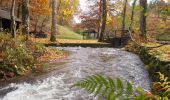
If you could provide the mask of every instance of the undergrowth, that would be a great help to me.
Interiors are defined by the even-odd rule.
[[[38,45],[25,36],[21,35],[16,35],[18,36],[14,39],[15,38],[11,38],[11,35],[6,33],[0,33],[0,74],[1,78],[5,78],[5,79],[9,77],[13,77],[17,75],[24,75],[41,67],[39,63],[40,61],[49,60],[45,58],[47,58],[51,56],[55,56],[60,55],[57,53],[61,53],[61,52],[50,49],[48,49],[42,46]]]

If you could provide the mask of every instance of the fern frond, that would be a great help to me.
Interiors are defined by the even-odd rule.
[[[99,95],[107,99],[108,100],[114,100],[118,98],[123,98],[123,100],[130,100],[128,99],[133,98],[133,89],[132,85],[128,82],[125,87],[123,83],[121,80],[122,79],[117,78],[116,81],[111,78],[112,77],[107,77],[107,78],[102,75],[98,75],[100,74],[96,75],[89,76],[85,78],[73,85],[73,87],[76,87],[84,89],[90,92],[91,94],[92,92],[95,96]]]
[[[127,95],[132,95],[133,93],[133,88],[132,84],[128,82],[126,87],[126,91]]]
[[[167,77],[161,73],[160,72],[156,72],[159,74],[159,78],[160,82],[155,82],[153,85],[154,88],[156,92],[156,94],[162,97],[166,97],[170,98],[170,81],[168,81],[168,77]]]
[[[122,82],[118,77],[116,81],[117,83],[117,89],[121,89],[119,90],[123,91],[124,87]]]

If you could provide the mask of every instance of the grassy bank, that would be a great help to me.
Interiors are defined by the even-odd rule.
[[[83,38],[83,36],[71,30],[70,28],[58,25],[57,30],[58,28],[58,32],[59,34],[57,36],[58,39],[67,39],[78,40],[82,40]]]
[[[154,80],[152,81],[156,81],[158,80],[156,72],[160,72],[167,76],[168,77],[170,77],[170,45],[167,45],[156,48],[149,48],[151,49],[147,48],[138,46],[131,42],[132,43],[128,43],[130,44],[126,46],[126,50],[132,52],[139,54],[141,58],[144,62],[145,63],[145,67],[148,71],[150,75],[150,77]],[[160,44],[143,44],[146,46],[155,46]]]
[[[42,68],[42,63],[47,62],[54,59],[58,59],[65,56],[65,52],[66,51],[47,48],[46,48],[32,41],[24,36],[20,36],[18,35],[15,39],[11,38],[11,35],[9,34],[0,33],[0,79],[8,79],[16,76],[25,75],[31,72],[36,72],[36,70],[38,70]]]

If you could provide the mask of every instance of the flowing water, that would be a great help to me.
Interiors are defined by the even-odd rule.
[[[77,81],[86,76],[96,74],[103,74],[107,76],[110,76],[114,78],[118,77],[131,82],[133,83],[135,87],[141,86],[148,90],[150,90],[150,80],[149,80],[147,71],[144,69],[144,65],[137,55],[124,51],[118,49],[108,48],[94,48],[86,47],[88,48],[74,47],[64,47],[66,48],[61,48],[63,49],[72,52],[72,55],[67,58],[60,61],[60,63],[63,62],[63,64],[56,64],[56,67],[61,67],[57,70],[55,70],[49,73],[48,74],[46,78],[42,79],[37,79],[35,82],[31,83],[22,82],[20,83],[13,83],[7,86],[0,89],[0,92],[5,91],[6,91],[6,93],[0,97],[1,100],[96,100],[98,99],[94,97],[83,90],[71,89],[70,87]]]

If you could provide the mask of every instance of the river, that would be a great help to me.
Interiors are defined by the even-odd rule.
[[[146,89],[150,91],[150,80],[147,72],[144,68],[144,64],[143,63],[137,55],[118,49],[110,48],[94,48],[86,47],[88,48],[76,47],[67,47],[63,48],[59,48],[72,52],[70,56],[64,59],[60,60],[60,63],[63,62],[63,64],[57,64],[52,66],[60,67],[59,69],[51,71],[45,78],[36,80],[32,83],[26,82],[16,83],[12,83],[0,89],[1,93],[2,91],[11,90],[6,93],[0,97],[0,100],[97,100],[97,98],[92,95],[90,95],[86,92],[84,90],[70,89],[71,86],[80,79],[90,75],[97,74],[102,74],[107,76],[111,76],[112,78],[116,78],[118,77],[128,81],[132,82],[135,87],[141,86]]]

